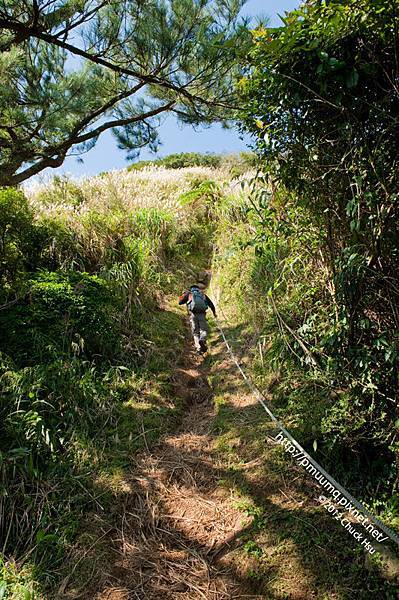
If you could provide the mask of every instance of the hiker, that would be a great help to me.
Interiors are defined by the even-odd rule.
[[[201,354],[206,352],[208,348],[207,349],[206,337],[207,339],[208,326],[206,318],[206,311],[209,307],[216,319],[216,311],[213,303],[203,290],[206,287],[202,284],[195,284],[188,290],[183,292],[179,298],[179,305],[183,305],[186,304],[188,309],[191,327],[195,345],[197,352]]]

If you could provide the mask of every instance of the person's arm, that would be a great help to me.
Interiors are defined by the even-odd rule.
[[[187,303],[189,295],[189,293],[188,291],[184,291],[179,297],[178,303],[179,305],[183,305]]]
[[[207,295],[205,295],[205,298],[208,306],[211,310],[215,318],[216,318],[216,311],[215,307],[213,303]]]

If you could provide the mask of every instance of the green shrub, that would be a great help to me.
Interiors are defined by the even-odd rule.
[[[397,398],[399,359],[399,291],[395,283],[399,268],[398,192],[398,133],[394,115],[399,111],[395,82],[398,72],[395,54],[399,3],[367,0],[332,1],[305,3],[288,15],[283,27],[275,29],[260,27],[253,31],[253,45],[249,54],[247,77],[240,81],[244,107],[242,115],[243,127],[254,136],[260,160],[274,190],[288,190],[288,209],[271,216],[275,197],[268,203],[254,202],[260,220],[255,229],[261,241],[257,252],[265,254],[264,277],[272,280],[271,292],[279,328],[286,338],[285,347],[295,363],[303,363],[303,376],[317,377],[333,390],[318,426],[327,458],[338,468],[346,467],[344,452],[356,468],[347,470],[356,481],[369,478],[367,493],[372,489],[392,493],[397,485],[397,437],[399,418]],[[299,230],[297,238],[304,245],[302,250],[288,230],[307,213],[308,231],[319,231],[314,245]],[[379,476],[371,483],[377,456],[382,457]],[[291,265],[299,280],[293,282],[285,266]],[[312,272],[300,268],[301,263],[312,267]],[[276,248],[272,250],[270,241],[277,238]],[[279,232],[269,226],[279,223]],[[281,266],[281,275],[272,264]],[[363,475],[356,467],[361,462]]]
[[[0,293],[0,297],[4,299],[11,290],[14,281],[22,275],[29,260],[28,256],[34,245],[35,240],[34,237],[33,214],[23,193],[12,188],[3,189],[0,189],[0,283],[3,289]]]
[[[112,423],[120,414],[119,394],[117,388],[112,385],[116,377],[110,372],[103,373],[92,363],[75,356],[68,358],[54,356],[50,362],[19,368],[5,354],[0,354],[0,377],[2,392],[0,399],[0,464],[2,513],[7,515],[7,519],[0,518],[0,536],[6,556],[18,556],[30,548],[39,563],[47,544],[37,544],[38,536],[42,531],[62,547],[62,538],[66,535],[68,522],[71,530],[72,508],[80,512],[79,497],[74,498],[77,492],[74,476],[81,477],[79,473],[79,452],[101,443],[103,449],[106,445],[101,433],[107,423]],[[61,555],[55,546],[51,553],[52,560],[57,562]]]
[[[22,365],[45,361],[54,356],[80,354],[86,357],[97,355],[107,358],[116,354],[119,347],[115,316],[118,308],[118,302],[112,294],[110,284],[97,276],[79,272],[52,272],[42,271],[33,279],[28,282],[28,291],[23,299],[0,312],[0,327],[1,335],[0,350],[11,355],[17,363]]]
[[[192,183],[192,189],[189,191],[184,193],[179,197],[179,201],[182,206],[193,203],[199,200],[198,205],[201,201],[205,205],[217,200],[219,196],[218,192],[218,188],[214,181],[210,180],[200,181],[198,183],[194,180]]]
[[[193,152],[189,153],[184,153],[172,154],[165,157],[152,160],[143,160],[133,164],[128,167],[128,171],[137,170],[141,170],[148,167],[164,167],[170,169],[178,169],[188,167],[210,167],[215,169],[219,167],[226,168],[232,177],[237,177],[248,171],[257,167],[259,163],[259,160],[255,153],[249,152],[241,152],[237,154],[228,154],[198,153]]]
[[[141,426],[149,430],[148,443],[166,426],[165,415],[176,411],[179,402],[170,393],[171,364],[176,360],[176,339],[183,344],[184,332],[180,314],[164,309],[166,294],[180,288],[192,263],[205,265],[211,249],[209,215],[218,201],[219,192],[211,183],[197,182],[206,203],[193,201],[179,207],[176,202],[179,183],[164,187],[166,198],[161,207],[155,206],[145,197],[101,204],[102,193],[114,196],[116,182],[114,178],[109,184],[104,180],[99,187],[82,186],[92,204],[68,180],[59,180],[29,205],[23,194],[14,190],[2,190],[0,197],[4,210],[0,222],[3,232],[2,278],[4,299],[0,311],[0,535],[4,554],[17,560],[27,553],[33,564],[53,572],[61,564],[66,545],[73,540],[82,518],[93,506],[98,492],[104,502],[104,489],[92,491],[102,470],[110,477],[111,464],[120,466],[141,444]],[[19,580],[11,575],[7,582],[7,594],[19,593]],[[146,186],[139,183],[131,194],[146,193]],[[177,179],[186,190],[187,181],[184,173]]]
[[[345,316],[347,299],[337,303],[341,285],[348,295],[357,293],[358,280],[369,277],[368,268],[361,254],[347,250],[345,270],[340,262],[339,276],[344,281],[332,280],[325,258],[325,233],[314,220],[311,210],[298,204],[296,195],[279,186],[272,195],[258,177],[258,190],[252,189],[250,197],[242,200],[226,199],[219,205],[213,271],[213,285],[222,293],[220,302],[231,321],[236,324],[241,346],[245,341],[245,330],[248,334],[254,375],[260,387],[272,390],[273,405],[281,420],[292,428],[297,438],[311,452],[315,440],[319,451],[323,451],[323,464],[351,487],[355,493],[389,495],[395,489],[397,444],[392,444],[393,434],[398,425],[392,391],[397,386],[398,335],[394,330],[387,337],[374,326],[372,318],[361,318],[362,343],[350,344],[350,322]],[[375,290],[364,288],[358,307],[366,303]],[[373,343],[368,343],[372,333],[374,337]]]
[[[220,166],[222,159],[221,155],[211,154],[205,154],[193,152],[188,153],[182,153],[172,154],[162,158],[158,158],[152,161],[151,160],[141,161],[129,166],[127,170],[139,170],[147,167],[154,166],[164,167],[170,169],[176,169],[199,166],[216,168]]]

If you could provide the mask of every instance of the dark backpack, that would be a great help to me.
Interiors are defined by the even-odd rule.
[[[204,294],[198,289],[191,289],[190,291],[189,300],[187,304],[189,311],[195,314],[201,313],[205,313],[208,307],[206,301]]]

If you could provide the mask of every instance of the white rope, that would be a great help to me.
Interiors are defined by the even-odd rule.
[[[399,536],[370,512],[345,489],[314,460],[293,437],[285,428],[273,413],[268,405],[265,397],[256,387],[252,381],[243,370],[229,344],[219,320],[216,317],[216,323],[231,357],[237,368],[253,394],[260,403],[270,418],[284,435],[323,476],[354,506],[365,515],[394,542],[399,546]]]

